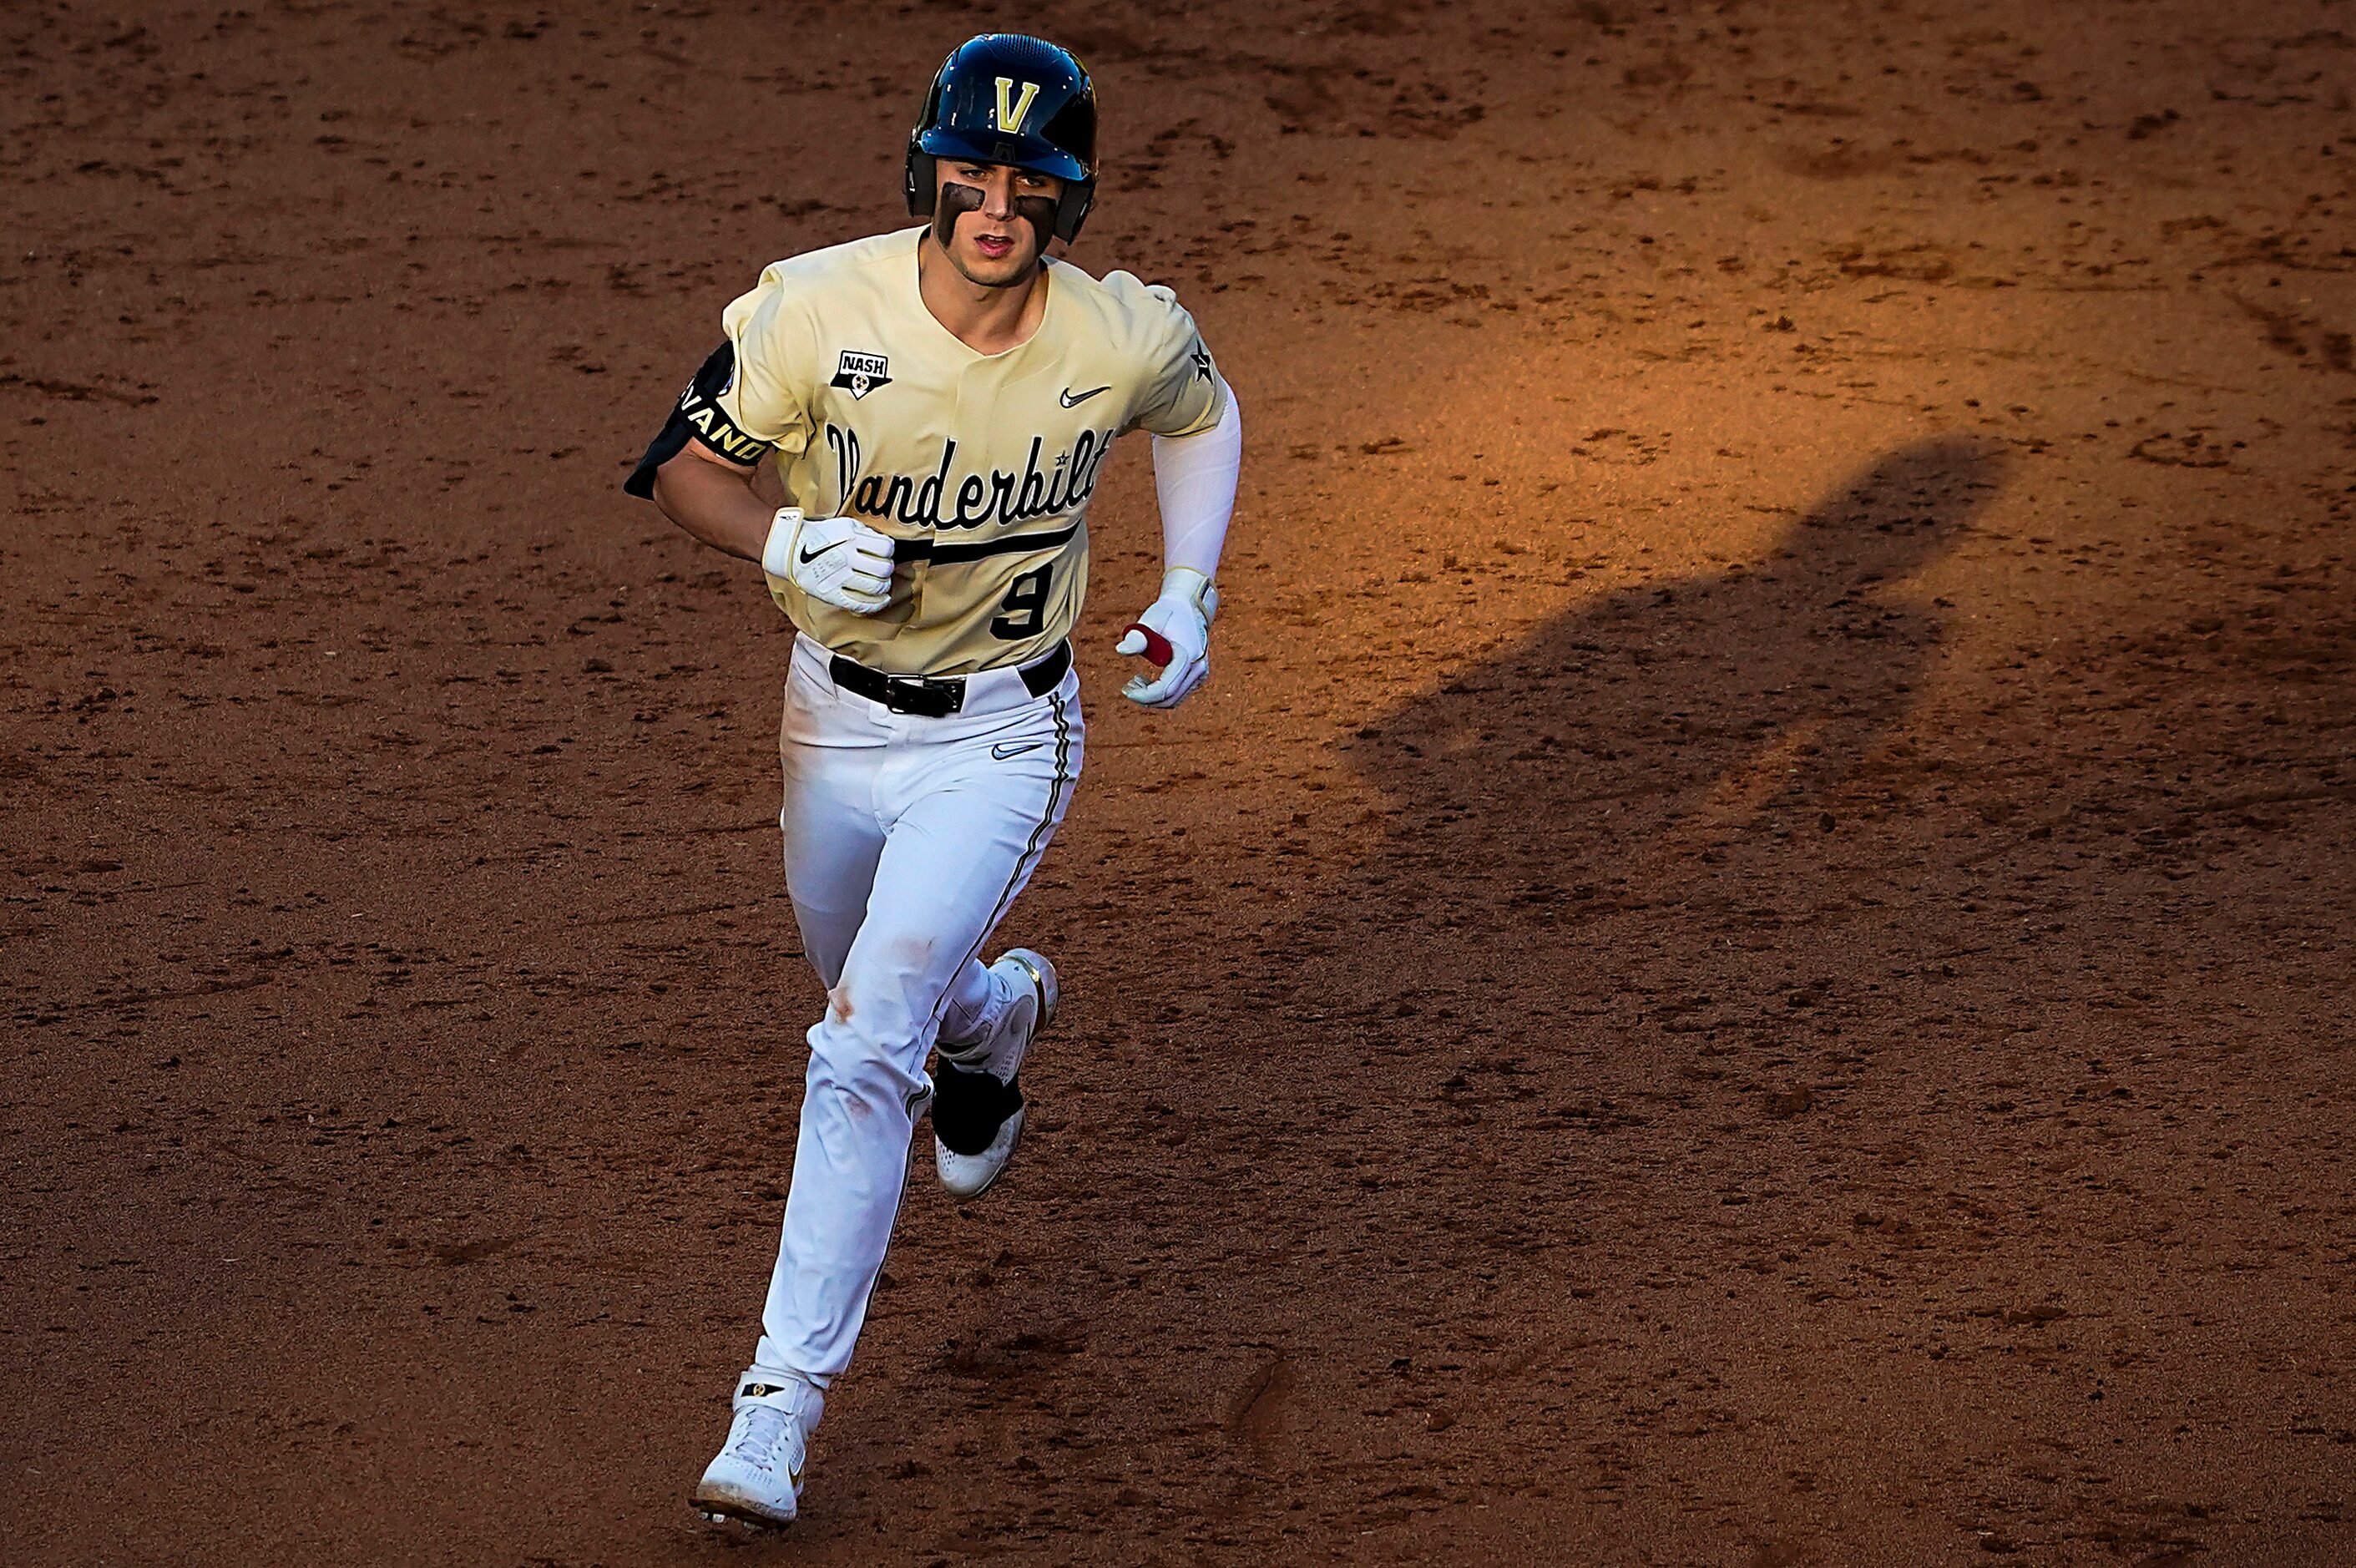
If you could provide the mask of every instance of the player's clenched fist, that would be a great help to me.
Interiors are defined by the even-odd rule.
[[[885,607],[895,550],[892,538],[850,517],[806,518],[798,508],[787,507],[776,512],[761,559],[766,575],[788,581],[810,597],[854,614],[873,615]]]
[[[1137,676],[1124,685],[1121,694],[1139,703],[1159,709],[1173,709],[1206,679],[1209,628],[1218,603],[1217,590],[1200,571],[1177,566],[1166,572],[1160,597],[1130,624],[1115,650],[1121,654],[1141,655],[1160,669],[1155,677]]]

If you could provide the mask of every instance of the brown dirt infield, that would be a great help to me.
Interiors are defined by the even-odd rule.
[[[10,12],[0,452],[16,499],[0,539],[0,1555],[11,1563],[1356,1563],[2319,1564],[2356,1560],[2350,1115],[2356,266],[2356,36],[2327,2],[1128,5],[91,6]],[[1177,285],[1247,402],[1250,455],[1209,691],[1168,718],[1118,702],[1111,638],[1155,569],[1142,451],[1115,460],[1080,660],[1091,693],[1091,768],[1068,827],[1007,930],[1064,965],[1067,1018],[1028,1074],[1043,1111],[1011,1180],[962,1210],[919,1172],[862,1359],[831,1403],[804,1523],[752,1548],[708,1533],[682,1500],[722,1428],[773,1245],[816,986],[799,967],[776,864],[772,738],[786,629],[752,579],[618,493],[620,474],[764,260],[896,223],[898,146],[923,77],[958,38],[1000,24],[1074,43],[1103,81],[1109,175],[1076,261]]]

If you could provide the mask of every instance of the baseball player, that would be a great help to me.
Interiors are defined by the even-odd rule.
[[[1116,271],[1099,281],[1046,251],[1078,235],[1096,192],[1097,103],[1091,80],[1071,53],[1035,38],[988,34],[955,49],[935,77],[907,147],[905,189],[918,226],[777,262],[723,314],[727,340],[705,361],[627,485],[703,542],[761,565],[772,596],[797,628],[781,725],[785,875],[808,958],[829,988],[826,1013],[807,1033],[810,1054],[782,1235],[753,1362],[736,1382],[732,1430],[692,1495],[707,1517],[779,1526],[796,1517],[808,1444],[828,1390],[848,1366],[898,1211],[915,1122],[930,1106],[938,1179],[960,1199],[977,1197],[1005,1171],[1025,1122],[1019,1069],[1058,1004],[1055,966],[1023,948],[984,965],[978,956],[1057,831],[1082,765],[1084,729],[1068,640],[1086,595],[1088,506],[1113,440],[1132,429],[1151,432],[1166,568],[1159,597],[1130,624],[1117,647],[1154,665],[1122,689],[1146,706],[1173,708],[1205,679],[1215,573],[1238,482],[1242,428],[1233,395],[1173,294]],[[790,505],[756,499],[752,478],[772,462]]]

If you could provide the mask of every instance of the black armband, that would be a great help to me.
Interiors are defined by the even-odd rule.
[[[652,499],[656,469],[682,450],[691,437],[733,464],[750,467],[770,453],[775,446],[746,435],[730,420],[717,401],[733,382],[735,366],[734,344],[724,341],[706,359],[679,399],[669,418],[623,486],[626,493],[644,499]]]

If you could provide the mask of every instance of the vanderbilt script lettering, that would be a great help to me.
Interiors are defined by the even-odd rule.
[[[992,523],[1010,524],[1076,509],[1091,496],[1113,439],[1113,432],[1082,431],[1070,449],[1044,463],[1044,437],[1033,436],[1022,469],[969,473],[950,484],[958,442],[944,437],[938,459],[927,474],[865,474],[862,444],[855,430],[829,422],[824,434],[836,466],[844,512],[890,520],[922,529],[978,529]]]

